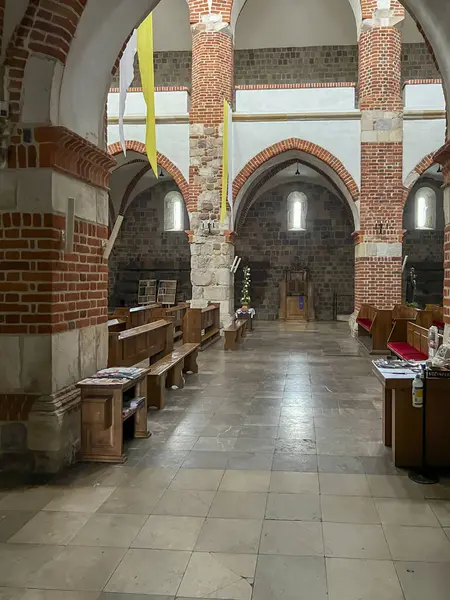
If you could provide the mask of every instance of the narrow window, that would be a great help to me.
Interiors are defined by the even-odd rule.
[[[306,195],[301,192],[295,191],[290,193],[288,197],[288,231],[302,231],[306,230],[307,199]]]
[[[167,194],[165,198],[164,209],[164,213],[165,231],[184,231],[184,212],[183,199],[180,193],[175,191],[172,191]]]
[[[421,187],[416,193],[415,199],[416,219],[416,229],[421,230],[434,230],[436,227],[436,193],[431,187]]]

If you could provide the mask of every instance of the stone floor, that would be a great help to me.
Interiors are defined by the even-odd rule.
[[[129,460],[125,466],[80,465],[44,486],[9,488],[4,479],[0,497],[0,600],[156,600],[178,598],[212,598],[240,600],[448,600],[450,593],[450,483],[420,488],[394,467],[381,441],[380,388],[371,373],[371,361],[360,353],[345,324],[297,326],[259,323],[241,351],[226,354],[219,344],[203,353],[200,360],[201,374],[189,377],[186,389],[169,393],[166,410],[150,414],[152,438],[129,443]]]

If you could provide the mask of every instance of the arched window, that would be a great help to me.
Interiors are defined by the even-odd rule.
[[[436,192],[431,187],[422,187],[415,193],[415,228],[421,230],[434,230],[436,227]]]
[[[307,197],[303,192],[295,191],[290,193],[287,200],[288,216],[288,231],[302,231],[306,230],[307,203],[308,203]]]
[[[165,196],[164,207],[164,217],[165,231],[184,231],[184,202],[181,193],[177,191],[171,191]]]

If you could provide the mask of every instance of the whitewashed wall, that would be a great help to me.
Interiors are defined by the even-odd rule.
[[[422,160],[428,154],[437,150],[445,143],[445,137],[446,123],[445,119],[436,119],[432,120],[406,120],[404,123],[403,164],[403,182]]]
[[[355,108],[355,87],[339,87],[335,88],[310,88],[288,89],[242,90],[236,90],[236,113],[258,114],[320,112],[358,112]]]
[[[419,84],[417,85],[405,85],[404,92],[405,110],[445,110],[445,99],[442,84]]]
[[[189,108],[189,96],[187,91],[170,91],[166,92],[155,92],[155,110],[156,116],[170,116],[187,115]],[[127,97],[125,116],[144,116],[146,113],[146,106],[143,94],[140,92],[130,92]],[[109,93],[108,98],[108,117],[119,117],[119,93]]]

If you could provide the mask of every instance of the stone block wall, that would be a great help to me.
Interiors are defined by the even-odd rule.
[[[279,312],[279,284],[288,268],[307,268],[315,285],[315,307],[317,320],[331,320],[333,315],[333,293],[348,295],[348,313],[353,311],[354,269],[354,246],[352,236],[354,226],[343,200],[323,187],[301,182],[297,184],[285,184],[263,194],[251,208],[238,233],[236,244],[236,254],[242,258],[242,266],[249,265],[252,271],[251,298],[259,319],[277,320]],[[300,232],[287,231],[287,196],[294,190],[302,191],[308,196],[307,230]],[[242,270],[236,275],[235,304],[239,305],[242,282]]]
[[[351,82],[357,81],[358,61],[358,47],[354,46],[322,46],[279,48],[249,49],[235,50],[234,85],[265,85],[287,83]],[[174,86],[191,87],[192,55],[191,51],[155,51],[155,86]],[[402,55],[402,80],[440,78],[429,50],[425,43],[403,44]],[[135,78],[131,87],[141,87],[141,81],[137,55],[135,65]],[[111,87],[116,88],[120,85],[118,71],[114,76]]]
[[[403,226],[406,231],[403,243],[403,256],[409,256],[404,276],[404,291],[407,273],[411,266],[415,267],[417,274],[417,302],[422,305],[429,304],[442,304],[443,300],[444,263],[444,226],[443,193],[439,186],[432,182],[420,180],[422,183],[416,184],[410,194],[404,210]],[[437,197],[436,210],[437,208],[436,231],[415,230],[415,194],[421,185],[428,185],[436,191]]]
[[[192,295],[190,276],[190,247],[185,232],[164,232],[164,199],[167,193],[178,189],[174,182],[164,182],[142,193],[134,199],[126,214],[118,237],[109,261],[110,280],[109,285],[109,304],[111,308],[122,305],[132,306],[137,304],[138,283],[140,279],[178,279],[178,288],[177,297],[178,301],[190,299]],[[186,212],[185,217],[186,229],[188,229],[188,217]]]

